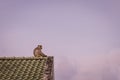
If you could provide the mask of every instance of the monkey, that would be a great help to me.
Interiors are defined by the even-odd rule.
[[[47,57],[47,55],[46,55],[41,51],[42,47],[42,45],[38,45],[34,50],[33,53],[35,57]]]

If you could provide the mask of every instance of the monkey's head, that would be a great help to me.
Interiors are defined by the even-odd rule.
[[[38,45],[38,48],[42,49],[42,45]]]

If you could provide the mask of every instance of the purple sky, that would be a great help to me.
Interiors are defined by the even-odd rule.
[[[55,1],[49,0],[43,0],[45,1],[39,0],[0,0],[0,56],[33,56],[33,50],[38,44],[42,44],[43,46],[43,52],[47,54],[47,55],[54,56],[55,58],[55,76],[56,80],[120,80],[120,24],[120,0],[70,0],[53,0]]]

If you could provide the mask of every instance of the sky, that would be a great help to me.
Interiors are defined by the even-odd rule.
[[[55,74],[55,79],[58,80],[120,80],[120,35],[119,37],[120,31],[120,1],[118,0],[0,0],[0,55],[1,57],[5,56],[9,57],[13,56],[20,57],[26,56],[25,57],[33,56],[33,49],[39,44],[43,45],[43,50],[42,50],[46,55],[50,56],[54,56]]]

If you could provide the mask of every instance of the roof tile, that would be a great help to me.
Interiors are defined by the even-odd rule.
[[[46,64],[48,61],[47,62],[48,58],[46,57],[39,58],[33,57],[1,57],[0,60],[0,80],[42,80],[44,77],[45,72],[46,68]]]

